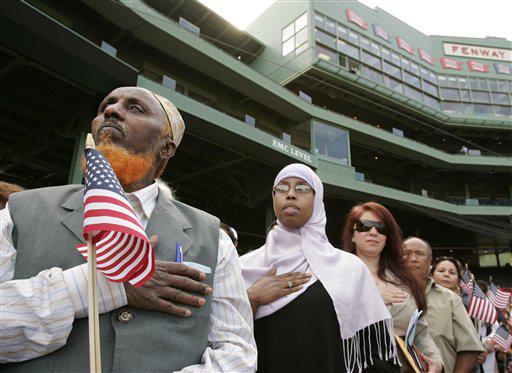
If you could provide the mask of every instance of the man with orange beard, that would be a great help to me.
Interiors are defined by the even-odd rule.
[[[256,352],[252,329],[251,308],[244,289],[236,251],[227,235],[219,229],[219,220],[206,213],[171,199],[163,186],[155,181],[162,173],[168,161],[174,154],[183,136],[185,125],[178,111],[170,101],[145,89],[132,87],[114,89],[103,101],[93,122],[91,131],[100,151],[106,156],[119,179],[135,212],[155,247],[156,271],[152,278],[140,288],[108,281],[102,274],[98,274],[102,368],[104,372],[182,371],[255,371]],[[0,357],[4,371],[88,371],[87,292],[87,265],[75,246],[82,242],[83,208],[83,185],[67,185],[16,193],[1,212],[0,271],[1,342]],[[173,263],[176,243],[182,244],[184,261],[200,264],[204,272],[182,263]]]

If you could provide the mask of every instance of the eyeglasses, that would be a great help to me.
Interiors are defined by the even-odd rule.
[[[298,184],[293,187],[293,188],[297,193],[306,194],[312,191],[312,187],[308,185],[304,184]],[[277,184],[272,190],[276,193],[286,193],[290,190],[290,186],[286,184]]]
[[[384,223],[376,221],[368,220],[358,220],[354,223],[353,230],[353,231],[364,232],[368,232],[374,227],[376,228],[377,232],[383,235],[387,235],[387,229]]]

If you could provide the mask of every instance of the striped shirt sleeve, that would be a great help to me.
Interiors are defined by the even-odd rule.
[[[59,268],[48,269],[29,279],[13,280],[16,257],[16,251],[12,242],[12,234],[13,224],[8,207],[0,211],[0,294],[0,317],[1,321],[0,332],[2,336],[0,343],[0,363],[28,360],[48,354],[65,345],[67,339],[71,331],[74,319],[87,316],[87,268],[85,264],[63,271]],[[99,307],[100,313],[108,312],[127,303],[123,285],[108,281],[101,273],[98,277],[99,295]]]
[[[184,368],[181,372],[203,372],[207,371],[242,372],[255,372],[257,362],[257,352],[253,332],[253,315],[247,294],[243,282],[237,252],[231,241],[225,232],[221,230],[219,242],[219,256],[214,279],[212,298],[211,325],[208,337],[209,345],[203,354],[201,364]]]

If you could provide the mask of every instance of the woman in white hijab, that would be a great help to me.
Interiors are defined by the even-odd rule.
[[[317,175],[307,166],[300,164],[291,164],[283,169],[276,177],[273,189],[273,202],[278,225],[269,232],[264,246],[240,258],[245,283],[255,316],[255,335],[258,348],[258,372],[398,372],[391,317],[382,300],[368,269],[356,256],[334,248],[329,242],[325,232],[326,216],[323,201],[323,185]]]

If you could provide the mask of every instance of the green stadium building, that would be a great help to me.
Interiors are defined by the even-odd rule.
[[[485,275],[506,273],[512,262],[512,42],[499,37],[475,38],[426,35],[380,8],[371,9],[358,2],[275,2],[243,32],[197,1],[117,0],[71,2],[64,0],[16,0],[4,2],[0,10],[0,179],[30,188],[82,182],[80,161],[85,136],[101,99],[115,87],[135,85],[149,89],[171,100],[180,110],[188,127],[185,137],[163,178],[170,184],[179,200],[210,212],[238,230],[242,251],[259,247],[264,241],[267,227],[274,219],[270,192],[274,176],[285,165],[299,161],[314,168],[325,184],[329,236],[334,245],[340,247],[340,233],[347,211],[357,202],[374,200],[390,208],[406,235],[418,235],[430,241],[437,255],[454,254]]]

